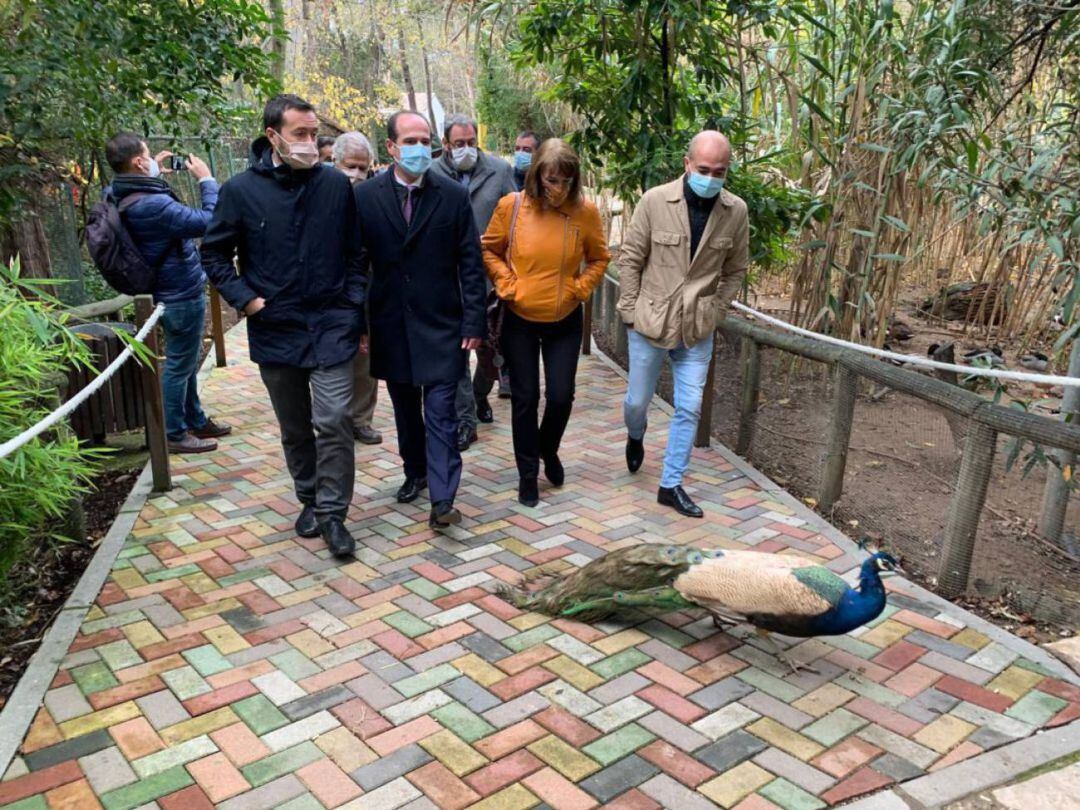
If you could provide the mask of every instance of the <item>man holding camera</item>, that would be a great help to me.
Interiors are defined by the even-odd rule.
[[[216,450],[216,438],[231,433],[231,427],[209,419],[202,410],[197,389],[197,378],[206,314],[205,291],[206,280],[195,239],[204,236],[217,202],[219,187],[205,163],[193,154],[186,159],[166,151],[152,157],[145,141],[133,133],[118,133],[106,145],[106,158],[115,175],[109,191],[122,211],[123,224],[148,265],[158,269],[154,300],[166,306],[161,321],[166,343],[166,359],[162,375],[165,420],[170,453],[196,453]],[[161,174],[186,169],[198,180],[202,208],[196,209],[183,205]]]

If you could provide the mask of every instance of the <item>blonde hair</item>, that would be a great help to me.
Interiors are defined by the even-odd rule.
[[[575,206],[581,203],[581,176],[580,159],[574,150],[564,141],[558,138],[550,138],[543,142],[534,156],[524,182],[524,190],[527,195],[538,200],[544,199],[543,185],[541,179],[546,168],[550,169],[563,176],[569,177],[571,181],[567,196],[567,203]]]

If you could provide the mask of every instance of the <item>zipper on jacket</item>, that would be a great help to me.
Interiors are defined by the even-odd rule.
[[[562,243],[562,248],[558,276],[557,297],[555,311],[555,321],[559,320],[559,313],[563,295],[564,275],[564,271],[566,255],[566,247],[570,224],[570,218],[564,214],[564,233]]]

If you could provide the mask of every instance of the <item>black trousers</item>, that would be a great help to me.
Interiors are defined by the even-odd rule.
[[[582,337],[582,310],[580,306],[561,321],[546,323],[531,322],[521,318],[508,309],[502,327],[501,346],[512,382],[511,395],[513,444],[519,475],[522,479],[538,478],[540,458],[557,454],[571,411],[574,397],[576,372]],[[540,357],[544,360],[545,408],[542,422],[537,423],[540,393]]]

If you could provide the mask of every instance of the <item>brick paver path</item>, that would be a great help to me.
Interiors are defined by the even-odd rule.
[[[427,500],[401,506],[392,497],[401,480],[387,398],[381,398],[377,420],[388,441],[379,447],[358,446],[356,495],[348,522],[361,544],[354,563],[330,560],[321,540],[300,540],[291,530],[297,511],[270,408],[255,368],[247,362],[242,326],[229,336],[230,367],[214,371],[204,390],[210,411],[237,426],[216,453],[175,463],[173,492],[149,499],[95,606],[90,610],[0,791],[0,804],[20,808],[254,808],[560,808],[817,808],[880,788],[1080,716],[1080,689],[1045,674],[1009,648],[968,627],[959,609],[948,614],[896,593],[879,621],[846,637],[801,641],[794,654],[818,670],[796,676],[742,633],[721,633],[698,614],[678,613],[634,624],[592,626],[520,612],[489,593],[492,585],[541,563],[578,567],[608,550],[644,541],[736,547],[813,556],[844,572],[858,563],[716,453],[696,450],[689,485],[706,512],[706,521],[683,519],[654,503],[666,416],[654,410],[644,470],[630,477],[622,461],[621,379],[597,357],[582,360],[575,412],[563,451],[567,484],[561,491],[543,487],[539,509],[518,505],[505,401],[467,456],[459,504],[466,521],[445,537],[427,530]]]

